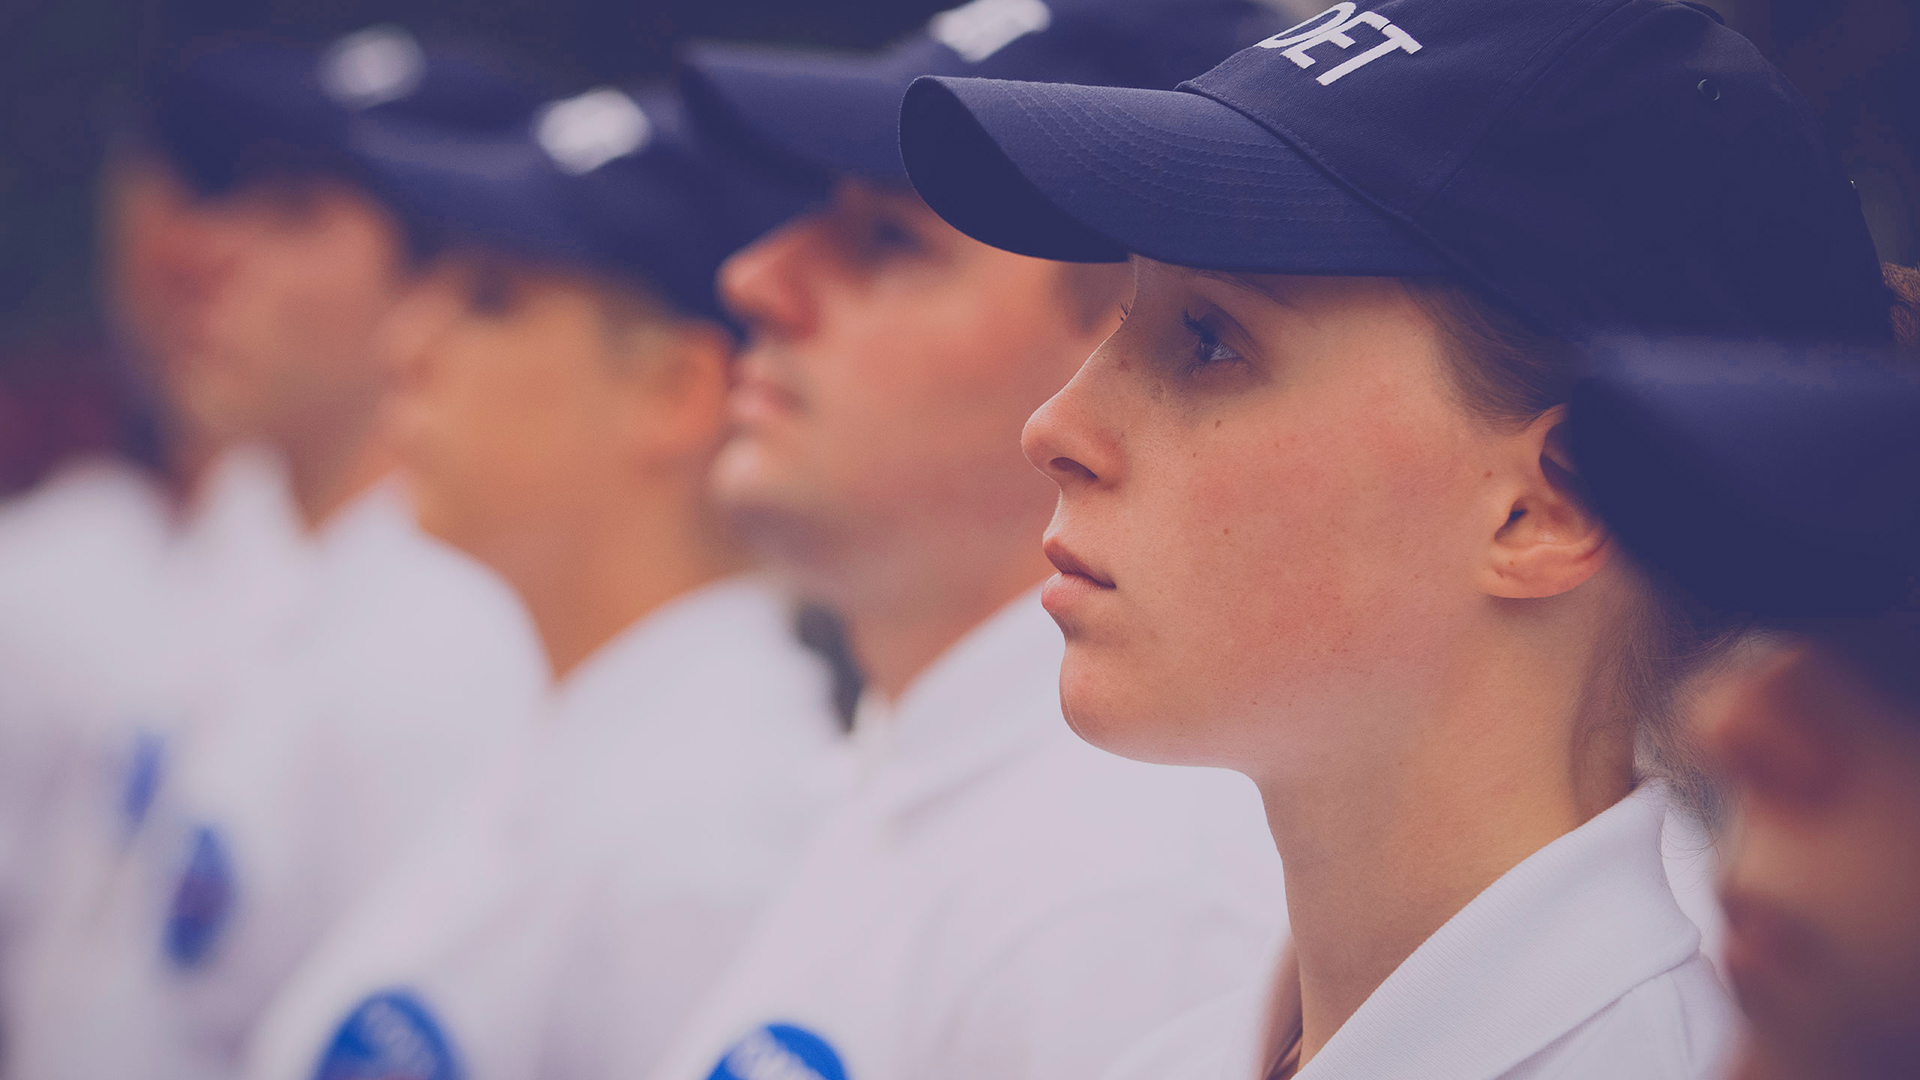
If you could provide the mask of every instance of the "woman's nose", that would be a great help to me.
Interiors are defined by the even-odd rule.
[[[1121,444],[1103,428],[1098,407],[1100,379],[1104,376],[1098,353],[1068,383],[1029,418],[1022,435],[1022,450],[1031,464],[1054,480],[1065,493],[1096,485],[1111,485],[1119,479],[1122,463]]]

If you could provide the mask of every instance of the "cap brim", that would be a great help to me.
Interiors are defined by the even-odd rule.
[[[749,46],[704,44],[689,47],[681,83],[690,114],[710,140],[759,168],[816,186],[840,175],[903,183],[907,176],[899,152],[900,103],[910,83],[929,68],[889,53],[879,57],[848,56]]]
[[[1449,272],[1450,264],[1413,231],[1349,190],[1263,126],[1225,105],[1192,92],[941,77],[917,79],[904,97],[900,149],[913,185],[930,206],[957,229],[994,247],[1051,260],[1089,262],[1119,261],[1131,253],[1174,264],[1230,271],[1347,275],[1412,276]]]
[[[1603,345],[1595,369],[1574,388],[1571,409],[1572,448],[1587,496],[1628,550],[1663,579],[1717,609],[1766,619],[1871,615],[1901,603],[1920,557],[1920,500],[1908,494],[1920,463],[1920,431],[1910,419],[1920,411],[1920,376],[1870,350],[1810,350],[1776,347],[1632,342]]]

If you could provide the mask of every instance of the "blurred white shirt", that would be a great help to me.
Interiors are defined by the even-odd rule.
[[[344,508],[306,547],[285,608],[261,625],[242,619],[183,619],[184,649],[201,651],[218,670],[167,737],[150,810],[80,917],[89,933],[48,957],[35,992],[42,1004],[16,1039],[17,1075],[32,1080],[92,1080],[102,1076],[221,1077],[236,1070],[242,1045],[269,998],[329,926],[390,864],[395,852],[535,705],[547,678],[528,620],[505,586],[475,564],[417,531],[402,491],[389,483]],[[256,588],[239,582],[226,598],[239,608],[264,599]],[[195,601],[220,606],[222,593],[211,585],[194,591]]]
[[[48,1047],[40,1035],[50,989],[82,951],[96,947],[99,931],[93,915],[157,789],[169,739],[217,674],[267,637],[298,594],[297,526],[281,472],[271,457],[237,449],[217,460],[191,503],[178,508],[149,473],[124,462],[88,461],[66,467],[0,512],[0,771],[0,892],[6,899],[0,970],[10,1064]]]
[[[51,864],[69,837],[59,808],[73,797],[72,786],[102,769],[101,754],[119,754],[126,736],[141,727],[163,723],[170,706],[162,689],[169,677],[157,646],[166,621],[165,566],[174,537],[169,503],[153,477],[131,463],[90,459],[63,467],[32,491],[0,505],[0,965],[18,966],[23,936],[35,932],[50,889]],[[104,787],[91,793],[105,800]]]
[[[484,779],[305,965],[264,1022],[245,1074],[252,1080],[307,1080],[318,1077],[562,1080],[645,1076],[689,1009],[729,962],[772,886],[789,871],[817,814],[845,784],[848,752],[832,711],[828,671],[795,638],[789,601],[760,579],[738,578],[704,587],[653,612],[600,650],[559,687],[549,713]]]
[[[915,682],[890,716],[864,708],[856,734],[869,756],[859,790],[820,828],[796,878],[760,921],[748,946],[655,1075],[662,1080],[979,1080],[1049,1080],[1094,1076],[1148,1028],[1252,976],[1285,918],[1279,869],[1257,794],[1245,778],[1221,771],[1147,766],[1106,754],[1077,740],[1061,717],[1057,687],[1063,641],[1034,594],[1027,594],[972,632]]]
[[[1707,1080],[1723,1075],[1736,1024],[1733,1006],[1700,948],[1700,933],[1676,902],[1661,858],[1661,836],[1668,817],[1665,793],[1659,785],[1648,785],[1531,856],[1476,897],[1406,959],[1296,1075],[1296,1080],[1638,1080]],[[1280,965],[1257,984],[1203,1007],[1149,1037],[1107,1075],[1107,1080],[1265,1080],[1269,1049],[1293,1045],[1301,1022],[1297,968],[1283,950]]]

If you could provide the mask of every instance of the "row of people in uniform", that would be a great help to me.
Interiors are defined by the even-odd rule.
[[[975,0],[876,58],[713,47],[691,53],[683,92],[606,88],[555,101],[483,59],[379,28],[312,57],[244,44],[189,57],[160,82],[143,142],[122,162],[122,309],[174,406],[185,502],[119,473],[75,472],[11,510],[6,543],[43,561],[9,580],[10,765],[23,775],[8,882],[7,1067],[19,1076],[876,1078],[946,1076],[1716,1076],[1727,1065],[1733,1008],[1701,941],[1708,781],[1682,728],[1688,688],[1736,658],[1753,616],[1873,615],[1898,603],[1913,544],[1912,383],[1878,356],[1777,390],[1830,358],[1747,359],[1689,383],[1682,350],[1620,346],[1614,375],[1575,386],[1598,330],[1885,345],[1889,299],[1856,205],[1790,86],[1708,12],[1657,0],[1340,4],[1299,24],[1233,0]],[[1912,1066],[1892,904],[1857,942],[1775,862],[1737,896],[1733,968],[1765,1011],[1756,1076]],[[1871,664],[1902,640],[1857,617],[1730,690],[1726,730],[1797,732],[1793,679],[1852,686],[1864,716],[1912,711]],[[791,634],[792,594],[836,609],[869,683],[848,740],[832,716],[832,672]],[[1759,752],[1731,760],[1775,828],[1812,803]],[[81,512],[126,519],[111,551],[67,550]],[[1872,965],[1889,1007],[1823,1015]],[[1912,872],[1850,865],[1896,897]],[[286,465],[278,479],[240,448],[260,442]],[[1911,732],[1860,728],[1897,749]]]

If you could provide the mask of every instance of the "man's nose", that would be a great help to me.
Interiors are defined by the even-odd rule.
[[[817,223],[809,216],[793,221],[734,254],[721,267],[718,284],[721,297],[727,307],[756,333],[791,338],[806,337],[815,330],[817,309],[808,276],[809,267],[816,271],[823,266]]]

